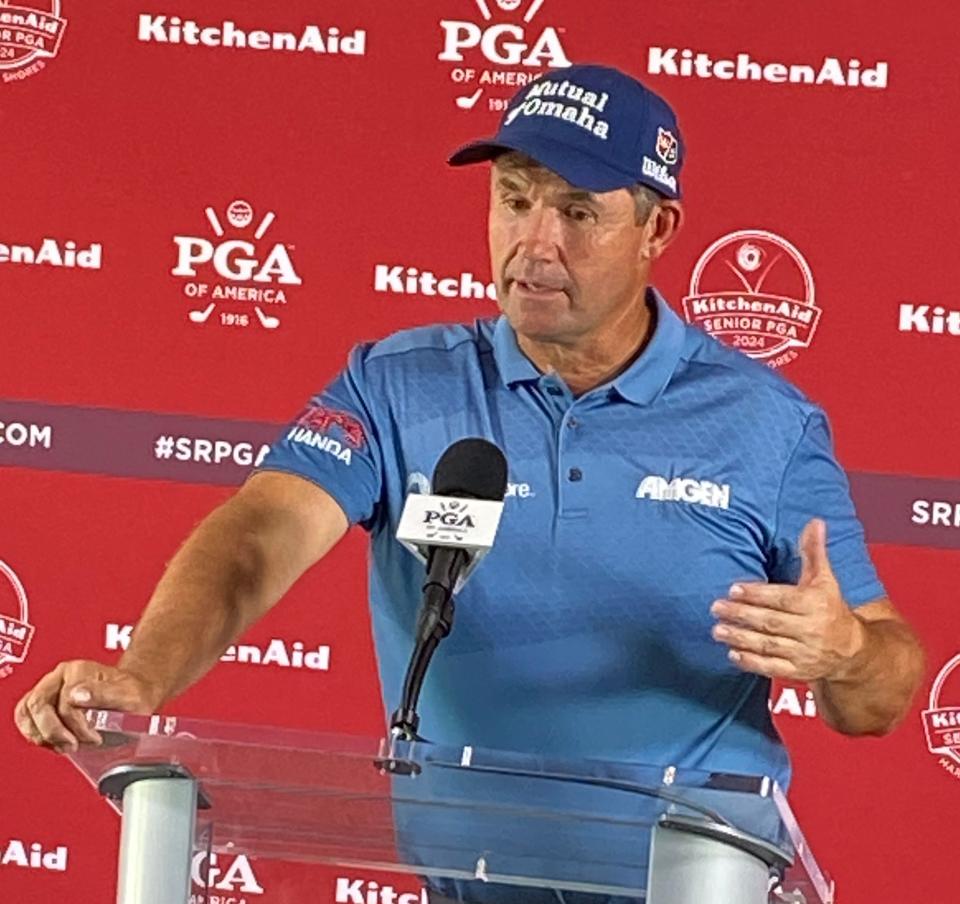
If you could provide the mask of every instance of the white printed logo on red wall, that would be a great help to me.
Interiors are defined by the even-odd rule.
[[[225,855],[201,851],[194,855],[191,865],[191,878],[194,888],[199,888],[202,892],[191,894],[191,904],[228,904],[247,904],[246,895],[259,896],[265,893],[264,887],[260,884],[247,855]]]
[[[437,59],[452,64],[449,75],[457,90],[455,105],[462,110],[478,109],[502,112],[513,94],[549,69],[563,68],[571,65],[561,39],[566,29],[542,23],[542,19],[537,19],[545,0],[474,0],[470,4],[480,19],[445,19],[440,21],[444,43]],[[485,94],[486,98],[483,104],[478,103]]]
[[[337,877],[334,898],[335,904],[429,904],[430,899],[425,888],[404,891],[391,884],[381,883],[376,880],[341,876]]]
[[[33,244],[10,244],[0,243],[0,264],[59,267],[98,270],[102,268],[103,248],[102,243],[93,243],[85,247],[72,240],[59,240],[53,237],[48,236]]]
[[[743,81],[758,81],[777,84],[847,87],[851,88],[884,89],[888,86],[888,61],[877,61],[874,66],[863,67],[861,60],[855,57],[809,56],[805,62],[799,63],[794,60],[787,62],[765,59],[757,59],[749,52],[729,52],[726,57],[713,57],[708,53],[690,48],[651,46],[648,51],[647,74],[674,77]]]
[[[274,666],[282,668],[320,672],[330,671],[331,649],[329,645],[307,644],[299,640],[290,641],[286,639],[273,637],[266,643],[242,643],[229,645],[220,658],[220,662],[235,663],[243,665]],[[105,624],[104,649],[109,651],[126,650],[131,640],[133,624],[110,623]]]
[[[238,50],[288,54],[312,54],[325,58],[337,55],[364,55],[366,51],[366,32],[360,28],[348,33],[337,26],[309,24],[300,25],[297,31],[269,31],[262,29],[247,29],[230,20],[200,22],[175,15],[141,13],[138,20],[137,41],[165,45],[181,45],[214,49],[225,49],[232,54]]]
[[[0,75],[4,84],[23,80],[42,71],[46,66],[46,61],[55,58],[58,54],[67,22],[62,16],[61,0],[16,0],[0,0]]]
[[[813,690],[786,686],[772,690],[768,703],[768,707],[772,715],[777,716],[783,715],[808,719],[816,719],[818,714]],[[776,693],[776,698],[771,694]]]
[[[12,568],[0,559],[0,679],[12,674],[13,666],[23,662],[28,652],[35,628],[29,622],[28,598],[23,584]]]
[[[740,230],[721,237],[707,248],[694,266],[688,295],[682,300],[686,321],[697,325],[716,338],[773,367],[780,367],[796,359],[799,349],[809,348],[823,312],[816,306],[813,275],[805,259],[795,246],[779,235],[763,230]]]
[[[932,684],[928,700],[928,706],[922,713],[923,725],[929,751],[938,757],[938,764],[956,778],[960,779],[960,670],[960,653],[948,661],[940,671]],[[954,673],[958,673],[951,684],[950,680]]]
[[[253,325],[271,331],[279,327],[288,298],[289,287],[303,285],[290,255],[295,246],[278,242],[272,244],[265,238],[277,217],[274,211],[257,212],[249,202],[237,198],[223,209],[224,222],[211,205],[203,211],[213,237],[193,235],[175,235],[173,240],[177,250],[177,262],[170,274],[184,280],[183,293],[190,301],[187,317],[191,323],[201,326],[215,323],[222,326],[246,328]]]
[[[25,869],[44,870],[54,872],[66,872],[68,864],[68,848],[64,844],[51,848],[39,842],[31,842],[16,838],[0,839],[0,867],[14,867]],[[9,900],[4,896],[3,901]]]
[[[376,264],[374,269],[373,288],[375,292],[388,294],[470,300],[496,300],[496,288],[493,282],[478,277],[471,271],[462,271],[458,273],[438,274],[431,270],[400,264]]]

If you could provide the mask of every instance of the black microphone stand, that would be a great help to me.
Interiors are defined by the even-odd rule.
[[[427,565],[427,579],[422,589],[423,599],[416,630],[416,642],[405,677],[400,704],[391,717],[390,727],[393,737],[409,741],[422,740],[417,733],[420,719],[416,709],[428,666],[441,640],[449,634],[453,624],[454,610],[453,590],[458,576],[470,557],[463,548],[434,547],[429,553]]]

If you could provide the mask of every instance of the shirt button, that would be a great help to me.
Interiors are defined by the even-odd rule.
[[[582,480],[582,471],[578,468],[573,468],[569,469],[568,475],[568,479],[574,482]]]
[[[567,426],[572,429],[578,428],[580,422],[575,418],[571,418],[567,421]]]

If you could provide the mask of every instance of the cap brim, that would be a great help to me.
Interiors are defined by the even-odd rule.
[[[473,141],[457,149],[447,160],[450,166],[462,166],[491,160],[508,151],[517,151],[526,154],[579,189],[596,192],[604,192],[629,187],[639,181],[636,177],[598,162],[596,157],[587,154],[572,146],[559,143],[554,139],[539,139],[534,135],[525,135],[506,141],[490,138]]]

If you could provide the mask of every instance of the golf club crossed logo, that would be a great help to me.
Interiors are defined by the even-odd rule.
[[[214,206],[207,206],[203,211],[216,240],[194,235],[176,235],[173,239],[178,251],[177,264],[171,271],[172,275],[190,280],[184,287],[184,294],[191,299],[204,299],[201,307],[195,306],[186,314],[192,323],[204,325],[220,302],[244,302],[251,305],[261,328],[274,331],[280,324],[279,317],[266,313],[261,306],[271,305],[278,309],[287,303],[286,287],[303,285],[289,254],[294,246],[278,243],[266,248],[261,242],[276,218],[274,211],[268,211],[258,218],[252,205],[244,199],[235,199],[224,207],[226,227]],[[251,321],[250,314],[222,313],[219,320],[226,325],[247,326]],[[213,269],[219,280],[213,283],[206,282],[200,275],[200,269]],[[227,228],[239,232],[240,236],[227,237]]]

